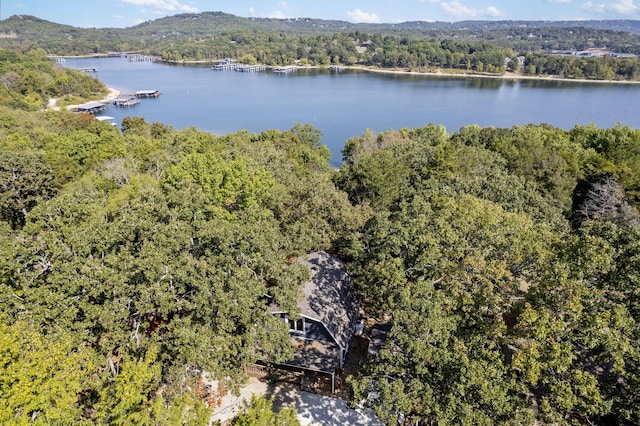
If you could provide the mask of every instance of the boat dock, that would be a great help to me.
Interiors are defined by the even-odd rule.
[[[97,68],[87,67],[88,68],[83,68],[80,70],[86,73],[93,73],[97,72]]]
[[[256,64],[258,65],[240,65],[234,69],[235,71],[242,72],[254,72],[265,71],[267,67],[264,65]]]
[[[132,96],[127,96],[119,97],[113,100],[113,105],[120,107],[130,107],[140,103],[140,101],[137,96],[130,95]]]
[[[73,107],[73,111],[80,113],[95,114],[104,111],[106,108],[106,104],[99,102],[90,102]]]
[[[156,60],[156,58],[155,57],[139,54],[127,54],[126,56],[130,62],[152,62]]]
[[[278,73],[288,73],[292,72],[297,71],[299,67],[297,66],[292,65],[288,66],[281,66],[273,68],[273,72]]]
[[[135,93],[135,97],[140,98],[155,98],[159,97],[161,93],[157,90],[140,90]]]
[[[221,71],[225,71],[234,70],[240,66],[240,64],[236,61],[238,60],[230,59],[226,59],[219,61],[217,64],[212,66],[211,69],[214,70]]]
[[[233,59],[225,59],[220,61],[215,65],[211,67],[212,70],[221,71],[226,71],[251,72],[257,72],[266,70],[267,66],[260,64],[249,65],[245,64],[238,63],[238,61]]]
[[[344,67],[338,66],[330,66],[328,67],[329,71],[336,72],[340,72],[344,71]]]

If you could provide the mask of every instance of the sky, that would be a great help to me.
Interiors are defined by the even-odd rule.
[[[375,23],[395,23],[409,21],[444,21],[451,22],[465,20],[551,20],[640,19],[640,0],[409,0],[0,0],[0,18],[5,19],[13,15],[31,15],[54,22],[79,27],[129,27],[143,22],[181,13],[197,13],[211,11],[220,11],[243,17],[297,18],[313,18]]]

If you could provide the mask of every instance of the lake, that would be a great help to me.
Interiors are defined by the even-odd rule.
[[[355,70],[333,72],[323,69],[307,69],[281,75],[270,71],[251,73],[211,70],[209,66],[187,66],[148,62],[131,62],[123,58],[74,58],[66,60],[65,66],[72,68],[97,68],[96,76],[108,86],[127,94],[146,89],[157,89],[163,94],[155,99],[143,99],[141,103],[128,109],[109,106],[104,114],[115,117],[119,123],[126,116],[142,116],[149,122],[161,122],[182,130],[192,126],[218,135],[245,129],[255,133],[270,129],[287,130],[297,123],[308,123],[323,131],[323,142],[332,152],[332,165],[339,166],[341,159],[341,150],[346,140],[369,129],[378,132],[393,129],[422,127],[430,123],[442,124],[451,132],[473,123],[482,126],[509,127],[514,125],[547,123],[567,130],[578,124],[593,123],[600,127],[610,127],[619,124],[640,128],[640,84],[586,83],[532,80],[515,80],[387,74]]]

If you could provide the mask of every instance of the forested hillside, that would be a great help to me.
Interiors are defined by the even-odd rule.
[[[438,126],[375,135],[367,133],[346,143],[345,163],[338,175],[339,186],[348,192],[352,202],[369,204],[374,212],[363,229],[359,247],[351,265],[361,293],[372,313],[385,312],[393,317],[393,329],[384,351],[351,381],[355,400],[367,400],[389,424],[449,424],[487,425],[504,424],[636,424],[640,420],[639,345],[639,216],[636,208],[640,132],[627,128],[600,129],[579,126],[568,132],[541,124],[505,129],[467,127],[451,135]]]
[[[244,380],[243,366],[258,359],[285,360],[292,354],[286,325],[266,311],[272,301],[293,313],[298,287],[309,274],[294,258],[321,249],[348,261],[363,308],[372,316],[389,315],[393,327],[381,354],[348,379],[352,401],[373,406],[387,424],[489,425],[500,424],[637,424],[640,420],[640,215],[640,131],[622,126],[606,129],[580,125],[568,131],[543,124],[500,129],[469,126],[453,132],[435,124],[374,134],[369,130],[345,143],[343,167],[333,170],[317,129],[301,123],[291,129],[217,136],[192,128],[180,130],[132,116],[122,122],[122,132],[89,116],[60,111],[32,111],[23,99],[40,90],[28,85],[25,91],[12,91],[13,103],[0,106],[0,424],[207,424],[207,390],[200,379],[205,371],[232,390]],[[18,74],[34,61],[33,57],[4,53]]]
[[[87,99],[106,94],[107,91],[103,84],[79,71],[58,66],[49,58],[44,50],[32,50],[23,55],[4,49],[0,49],[0,106],[32,111],[43,109],[51,98],[61,98],[61,104],[71,102],[82,98]]]
[[[325,21],[305,18],[284,20],[260,18],[256,19],[243,18],[219,12],[205,12],[198,14],[182,14],[143,23],[133,27],[121,29],[74,28],[49,22],[30,16],[15,16],[0,22],[0,47],[26,52],[35,49],[42,49],[50,55],[82,55],[132,51],[149,54],[170,62],[197,61],[211,62],[226,58],[236,58],[245,63],[261,63],[274,66],[296,64],[317,66],[338,65],[410,70],[416,72],[443,70],[450,72],[486,73],[500,75],[508,71],[530,75],[552,75],[567,78],[582,78],[604,80],[637,80],[640,76],[640,27],[636,21],[532,22],[517,21],[441,23],[415,22],[396,24],[356,24],[340,21]],[[598,55],[584,54],[560,55],[565,52],[580,52],[589,49],[599,50]]]

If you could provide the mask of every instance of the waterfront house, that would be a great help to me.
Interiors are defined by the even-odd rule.
[[[358,316],[358,305],[352,287],[351,279],[344,263],[338,259],[324,252],[310,254],[300,261],[310,269],[311,277],[300,289],[297,304],[300,311],[299,315],[291,315],[273,304],[269,309],[272,314],[278,316],[289,326],[291,341],[294,351],[294,357],[283,364],[287,367],[302,371],[318,372],[330,375],[333,379],[336,369],[342,368],[353,336]]]

